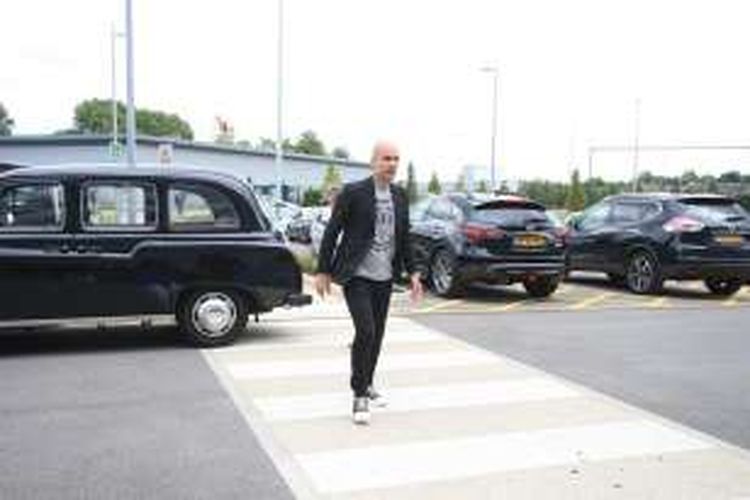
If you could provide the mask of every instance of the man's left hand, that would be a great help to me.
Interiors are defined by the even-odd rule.
[[[419,273],[414,273],[410,275],[410,297],[412,302],[415,303],[419,302],[423,297],[423,288],[421,280],[421,277]]]

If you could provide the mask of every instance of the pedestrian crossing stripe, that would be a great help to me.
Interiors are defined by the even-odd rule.
[[[378,410],[379,413],[396,413],[434,409],[463,408],[579,397],[579,393],[567,386],[551,380],[537,377],[518,380],[449,384],[437,386],[415,386],[389,389],[387,407]],[[276,397],[255,398],[254,402],[267,419],[274,421],[288,421],[340,416],[348,417],[348,407],[351,401],[351,394],[347,392],[330,393]]]
[[[705,441],[647,420],[635,420],[577,427],[548,429],[525,432],[503,433],[465,438],[399,444],[301,454],[296,457],[319,491],[326,494],[391,487],[405,484],[470,477],[490,473],[599,461],[710,449],[711,445]]]
[[[230,374],[237,379],[249,379],[287,377],[299,377],[323,375],[348,374],[350,370],[350,361],[348,352],[340,355],[314,359],[303,360],[289,360],[265,362],[234,362],[229,364],[227,368]],[[378,372],[398,370],[475,366],[481,364],[492,364],[497,362],[497,358],[488,353],[468,350],[464,351],[454,350],[453,351],[390,355],[379,361]]]

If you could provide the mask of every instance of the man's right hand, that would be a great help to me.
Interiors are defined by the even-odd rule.
[[[324,298],[326,294],[330,294],[331,290],[331,275],[324,273],[318,273],[315,277],[315,287],[318,294],[321,298]]]

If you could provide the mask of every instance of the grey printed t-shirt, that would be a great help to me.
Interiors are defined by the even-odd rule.
[[[369,250],[354,273],[357,276],[378,281],[392,280],[392,264],[395,248],[395,212],[392,194],[389,185],[381,189],[376,183],[375,198],[375,234]]]

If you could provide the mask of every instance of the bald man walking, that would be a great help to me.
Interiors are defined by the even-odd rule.
[[[373,387],[373,379],[382,343],[393,281],[405,269],[409,275],[412,300],[419,300],[422,295],[420,276],[414,270],[409,240],[409,211],[407,195],[403,189],[393,184],[400,160],[398,148],[390,142],[380,141],[374,147],[371,161],[372,175],[366,179],[346,185],[338,196],[320,246],[316,284],[317,291],[322,297],[329,293],[332,280],[342,285],[347,305],[355,327],[355,335],[351,351],[351,372],[350,385],[354,395],[352,410],[354,424],[368,424],[370,420],[370,403],[378,404],[382,397]]]

